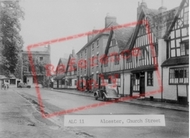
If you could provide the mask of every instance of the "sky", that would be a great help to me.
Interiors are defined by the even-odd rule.
[[[137,12],[138,2],[141,2],[142,0],[20,0],[20,4],[22,8],[25,13],[25,19],[21,21],[21,30],[20,34],[22,35],[24,42],[24,46],[25,48],[29,45],[54,39],[61,38],[90,31],[94,29],[103,29],[105,26],[105,19],[106,15],[115,16],[118,24],[124,24],[136,21],[137,17],[136,18]],[[87,43],[87,36],[71,40],[53,44],[51,46],[51,59],[52,65],[57,66],[59,59],[60,58],[64,57],[68,58],[68,56],[72,51],[73,48],[76,53]],[[161,5],[163,1],[163,4],[168,10],[179,6],[182,0],[148,0],[144,0],[147,4],[148,8],[154,9],[158,9]]]

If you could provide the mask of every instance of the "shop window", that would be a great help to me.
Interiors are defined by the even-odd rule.
[[[149,71],[151,72],[147,72],[147,86],[153,86],[153,71]]]
[[[188,83],[189,77],[188,78],[189,74],[189,68],[187,67],[185,68],[174,68],[170,69],[169,76],[169,84],[187,84]]]
[[[65,85],[65,80],[64,78],[61,82],[62,85]]]
[[[15,85],[16,84],[16,80],[14,79],[10,79],[10,84],[14,84]]]

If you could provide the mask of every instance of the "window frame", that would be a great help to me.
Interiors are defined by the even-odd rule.
[[[153,71],[147,71],[147,86],[153,86],[154,84],[154,80]],[[148,83],[150,79],[151,83],[151,84]],[[149,75],[149,73],[151,77],[150,78],[148,77]]]
[[[169,68],[169,75],[168,84],[171,85],[176,85],[180,84],[181,85],[185,85],[189,84],[189,67],[187,66],[185,67],[181,67]],[[183,77],[179,76],[181,75],[180,71],[183,70]],[[180,82],[180,79],[183,78],[183,82]],[[173,81],[175,82],[171,82],[172,77],[174,80]],[[185,78],[187,78],[187,82],[184,81]],[[174,71],[171,73],[172,69]],[[172,76],[171,78],[171,74],[174,74]],[[174,72],[177,71],[178,71],[178,73]],[[185,72],[186,69],[186,74]],[[186,76],[188,77],[185,77]]]

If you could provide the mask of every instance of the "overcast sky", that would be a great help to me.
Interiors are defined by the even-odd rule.
[[[93,29],[100,29],[104,28],[105,24],[105,16],[109,13],[110,16],[115,16],[117,19],[117,23],[122,24],[128,23],[136,21],[137,8],[139,0],[21,0],[20,4],[25,12],[25,20],[21,21],[21,25],[22,29],[21,34],[24,40],[24,47],[27,47],[28,45],[37,43],[45,41],[77,34],[89,31]],[[71,53],[72,49],[75,49],[75,52],[78,52],[87,42],[87,38],[83,37],[75,40],[72,40],[51,45],[51,58],[52,64],[56,66],[58,62],[59,58],[64,57]],[[182,0],[163,0],[164,5],[168,10],[173,8],[179,6]],[[147,4],[148,8],[154,9],[158,9],[161,5],[161,0],[144,0]]]

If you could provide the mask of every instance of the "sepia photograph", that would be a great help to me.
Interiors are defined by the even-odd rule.
[[[0,120],[0,138],[189,138],[189,0],[0,0]]]

